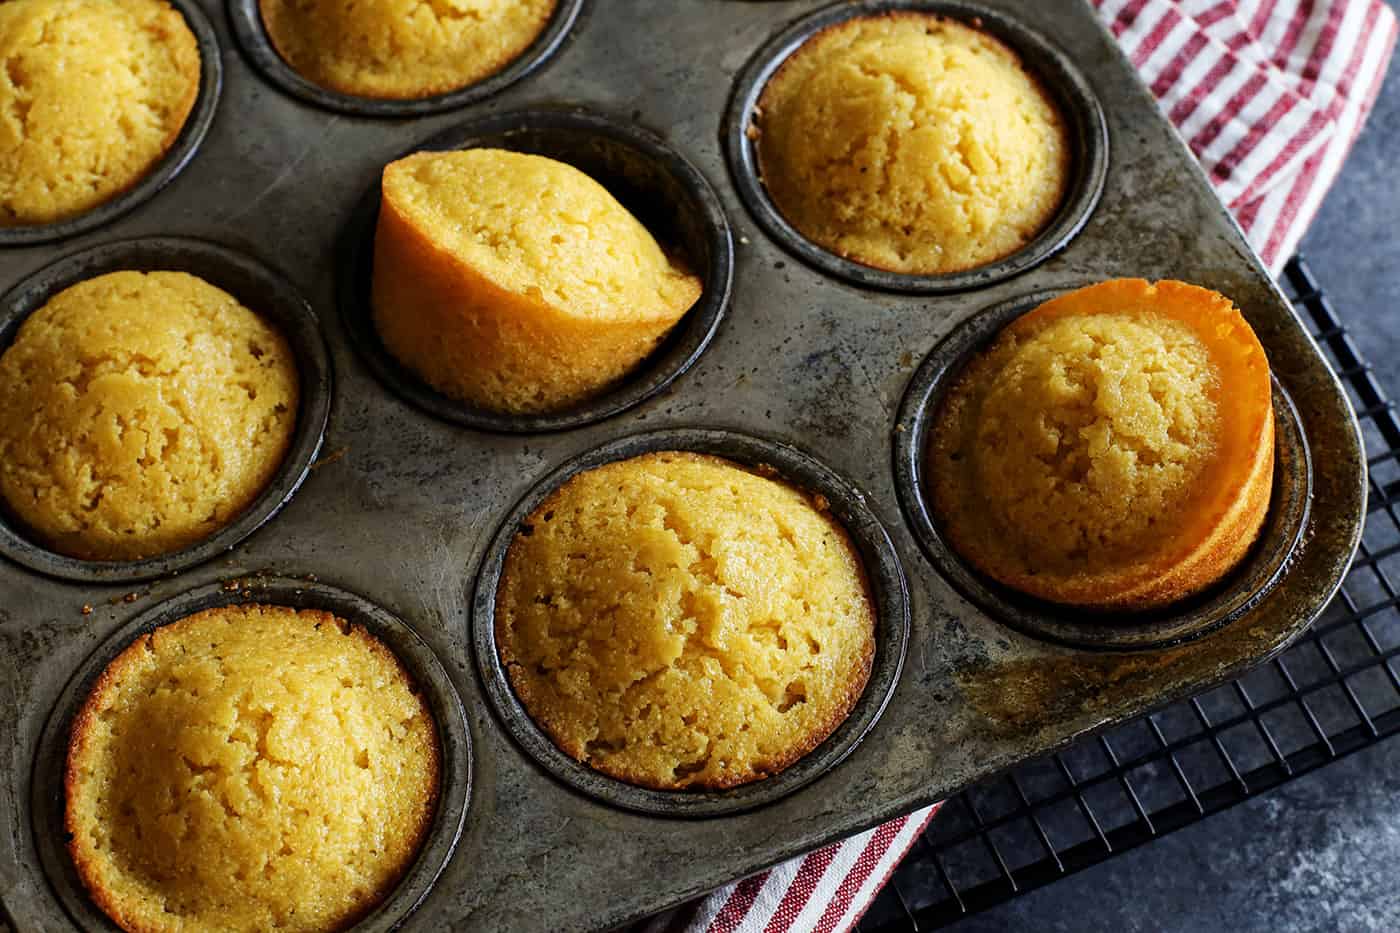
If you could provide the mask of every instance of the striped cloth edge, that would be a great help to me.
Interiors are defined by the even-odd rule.
[[[937,804],[918,810],[725,887],[701,899],[655,917],[633,930],[639,933],[788,933],[799,930],[814,933],[843,933],[855,925],[941,805]]]
[[[1381,88],[1397,37],[1396,14],[1382,0],[1090,0],[1198,161],[1265,265],[1276,275],[1294,251],[1361,130]],[[633,928],[640,933],[845,933],[853,928],[939,808],[935,804],[752,876]]]
[[[1396,15],[1382,0],[1094,0],[1100,15],[1199,161],[1266,266],[1276,274],[1296,247],[1351,148],[1379,92],[1397,37]]]

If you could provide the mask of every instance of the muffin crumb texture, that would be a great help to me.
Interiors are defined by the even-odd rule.
[[[820,246],[859,263],[907,274],[947,274],[998,261],[1028,244],[1056,213],[1065,190],[1071,152],[1063,120],[1049,96],[1011,50],[988,34],[957,21],[920,13],[896,13],[848,20],[820,32],[792,54],[770,80],[760,99],[757,116],[759,165],[763,181],[779,210],[797,230]]]
[[[546,157],[496,149],[417,153],[393,163],[384,171],[382,208],[376,233],[373,298],[375,325],[388,350],[439,391],[456,399],[496,411],[526,413],[557,410],[586,399],[621,379],[651,351],[700,296],[700,280],[664,252],[651,233],[600,184],[573,166]]]
[[[874,648],[874,615],[859,558],[841,525],[798,490],[718,458],[690,453],[657,453],[605,465],[574,477],[530,515],[508,552],[498,601],[496,634],[512,683],[529,713],[565,753],[613,777],[653,788],[724,788],[774,775],[814,748],[843,721],[867,684]]]
[[[259,0],[262,19],[273,46],[290,67],[315,84],[350,95],[388,99],[414,99],[447,93],[494,75],[520,56],[547,26],[557,0],[300,0]]]
[[[112,662],[97,683],[75,723],[68,764],[67,823],[75,865],[98,905],[125,929],[145,931],[329,931],[347,928],[389,893],[411,862],[431,820],[437,793],[438,749],[435,725],[395,656],[373,636],[325,612],[246,604],[206,610],[142,636]]]
[[[1107,315],[1061,319],[1023,339],[1013,336],[991,354],[988,371],[994,373],[983,389],[971,458],[980,496],[991,508],[997,534],[1010,534],[1022,546],[1029,567],[1064,573],[1085,571],[1141,555],[1169,525],[1213,455],[1218,419],[1214,397],[1218,379],[1207,350],[1185,325],[1155,315]]]
[[[101,275],[64,289],[24,321],[12,345],[0,357],[0,493],[10,508],[46,546],[83,559],[130,560],[172,552],[201,540],[240,514],[272,478],[291,441],[298,405],[298,378],[293,354],[283,336],[224,291],[186,273],[125,271]]]
[[[67,219],[89,210],[133,186],[152,169],[176,139],[196,100],[200,75],[199,53],[194,36],[180,14],[163,0],[8,0],[0,4],[0,183],[0,226],[43,224]]]

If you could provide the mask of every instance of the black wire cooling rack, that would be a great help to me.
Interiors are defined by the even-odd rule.
[[[1364,433],[1370,476],[1368,516],[1359,553],[1338,595],[1308,632],[1278,658],[1231,683],[1071,746],[1068,750],[1028,764],[950,799],[925,831],[859,926],[862,933],[932,930],[1106,860],[1260,794],[1400,731],[1400,681],[1392,662],[1400,652],[1400,430],[1391,405],[1306,264],[1296,257],[1285,270],[1285,290],[1348,390]]]

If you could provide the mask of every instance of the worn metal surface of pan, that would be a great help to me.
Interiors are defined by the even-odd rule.
[[[40,857],[53,826],[30,802],[50,798],[40,760],[43,730],[70,682],[107,640],[163,601],[231,578],[308,576],[358,595],[402,622],[437,659],[465,709],[473,764],[444,780],[472,783],[461,835],[439,878],[405,922],[405,929],[599,930],[645,914],[950,793],[987,775],[1235,675],[1284,648],[1328,602],[1354,552],[1364,515],[1365,475],[1356,422],[1338,383],[1125,59],[1082,0],[977,0],[999,20],[1024,26],[1079,75],[1102,112],[1104,175],[1097,203],[1044,261],[946,295],[915,294],[855,283],[799,260],[756,219],[729,169],[725,140],[738,79],[762,48],[822,3],[609,0],[588,4],[555,53],[526,77],[464,108],[401,121],[334,112],[285,93],[239,55],[226,53],[220,109],[196,155],[163,191],[132,211],[60,244],[0,248],[0,293],[64,255],[99,244],[153,235],[201,238],[255,258],[284,276],[317,313],[336,377],[320,460],[285,506],[228,552],[149,584],[62,580],[0,558],[0,704],[15,712],[0,723],[0,899],[18,929],[72,929],[63,882]],[[804,785],[739,812],[696,819],[633,811],[582,792],[543,769],[495,710],[472,648],[472,595],[497,531],[532,488],[579,456],[660,429],[721,430],[802,451],[862,495],[908,585],[908,649],[886,705],[848,755]],[[1092,626],[1037,631],[970,599],[927,557],[894,457],[918,416],[916,369],[956,330],[988,310],[1116,275],[1187,279],[1230,295],[1260,335],[1278,384],[1289,477],[1310,477],[1311,491],[1288,478],[1287,521],[1273,521],[1262,545],[1279,570],[1227,620],[1204,619],[1191,638],[1095,639]],[[570,107],[642,127],[707,179],[733,232],[732,296],[708,346],[666,386],[594,421],[547,432],[476,430],[409,405],[360,357],[336,299],[345,230],[384,165],[409,147],[471,121]],[[228,17],[204,0],[222,48],[234,49]],[[890,3],[840,4],[841,10],[882,10]]]

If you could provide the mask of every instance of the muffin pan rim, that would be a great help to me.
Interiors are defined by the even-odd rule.
[[[735,266],[733,235],[721,198],[702,172],[681,152],[655,133],[590,107],[525,104],[517,108],[483,115],[441,130],[391,158],[389,162],[422,151],[459,151],[487,144],[507,147],[512,135],[536,130],[602,137],[661,166],[691,198],[707,240],[708,268],[696,270],[702,280],[702,293],[653,352],[615,386],[558,413],[504,414],[461,403],[432,388],[384,347],[375,326],[369,292],[375,232],[381,197],[381,180],[375,179],[355,205],[342,237],[343,252],[336,278],[336,306],[357,355],[382,385],[415,409],[458,427],[505,434],[540,434],[577,428],[615,417],[664,391],[689,370],[711,345],[730,308]]]
[[[145,582],[187,570],[231,550],[273,518],[288,503],[308,477],[321,447],[330,413],[334,384],[333,363],[316,313],[290,281],[256,257],[211,241],[189,237],[165,236],[106,241],[60,257],[22,279],[0,297],[0,356],[8,349],[23,322],[60,291],[79,282],[114,271],[185,271],[238,297],[244,283],[273,296],[272,308],[248,308],[274,326],[291,346],[297,362],[300,402],[289,448],[267,484],[241,513],[206,537],[181,550],[136,560],[85,560],[55,552],[29,536],[0,501],[0,555],[30,571],[72,582],[89,583]]]
[[[867,505],[865,493],[818,458],[789,444],[723,428],[679,427],[629,433],[570,457],[553,467],[513,504],[493,533],[471,586],[469,630],[476,668],[494,714],[513,739],[516,748],[570,790],[604,804],[647,815],[674,818],[700,818],[728,816],[760,808],[812,784],[847,758],[873,731],[899,684],[910,636],[911,620],[909,594],[901,560],[879,517]],[[522,522],[550,495],[571,478],[592,468],[644,454],[672,450],[710,454],[749,467],[767,466],[776,469],[779,478],[804,492],[823,495],[860,554],[870,594],[876,609],[875,652],[866,686],[846,717],[814,749],[775,775],[723,791],[657,790],[634,785],[595,770],[565,754],[534,721],[517,696],[502,663],[496,641],[496,599],[505,556]]]
[[[226,5],[231,29],[238,47],[258,75],[278,90],[304,103],[349,116],[375,118],[408,118],[426,116],[464,108],[487,99],[528,78],[559,54],[578,22],[586,0],[559,0],[545,27],[523,51],[499,70],[479,80],[452,91],[421,98],[404,99],[363,97],[326,88],[304,77],[287,63],[273,45],[263,22],[258,0],[228,0]]]
[[[64,776],[72,722],[99,678],[120,652],[144,634],[204,609],[235,605],[263,604],[328,611],[350,623],[362,626],[391,650],[412,677],[417,691],[426,698],[437,729],[439,748],[439,792],[432,819],[413,861],[392,891],[350,929],[357,933],[384,933],[397,928],[424,902],[457,849],[472,801],[475,755],[462,700],[437,654],[415,630],[395,614],[361,595],[320,582],[281,577],[250,577],[231,590],[224,582],[208,583],[174,595],[148,607],[102,638],[72,671],[42,729],[31,764],[29,800],[31,830],[47,882],[62,905],[66,916],[83,930],[116,931],[116,924],[91,900],[74,867],[66,845]]]
[[[0,227],[0,248],[38,245],[75,237],[107,225],[152,199],[181,173],[194,158],[212,125],[218,106],[223,84],[223,65],[219,41],[211,20],[195,0],[164,0],[182,15],[194,37],[200,61],[200,75],[195,101],[176,138],[147,173],[137,178],[133,184],[90,209],[70,218],[46,223]]]
[[[1106,117],[1092,85],[1065,51],[1014,15],[964,0],[838,0],[794,19],[771,36],[748,60],[733,83],[720,131],[730,178],[751,218],[783,249],[826,276],[856,287],[913,295],[941,295],[982,289],[1030,271],[1064,249],[1082,230],[1096,211],[1107,180],[1110,148]],[[1007,256],[967,270],[933,275],[891,271],[850,260],[810,240],[786,219],[761,182],[755,139],[750,136],[755,111],[768,82],[792,55],[821,30],[852,20],[878,16],[893,12],[927,13],[976,24],[1014,50],[1044,89],[1054,98],[1068,126],[1074,150],[1070,176],[1061,205],[1052,218],[1030,242]]]
[[[944,395],[976,353],[982,351],[1011,322],[1049,300],[1074,290],[1069,286],[1017,296],[978,310],[951,329],[922,360],[910,379],[900,403],[892,436],[896,494],[904,517],[925,556],[957,592],[995,620],[1028,635],[1069,647],[1093,651],[1151,651],[1170,648],[1205,636],[1239,619],[1275,588],[1289,568],[1311,525],[1313,486],[1312,455],[1298,410],[1276,375],[1270,374],[1275,421],[1275,463],[1270,505],[1258,539],[1243,559],[1205,592],[1156,610],[1105,612],[1060,606],[1028,597],[978,571],[943,537],[929,501],[927,453],[933,420]]]

